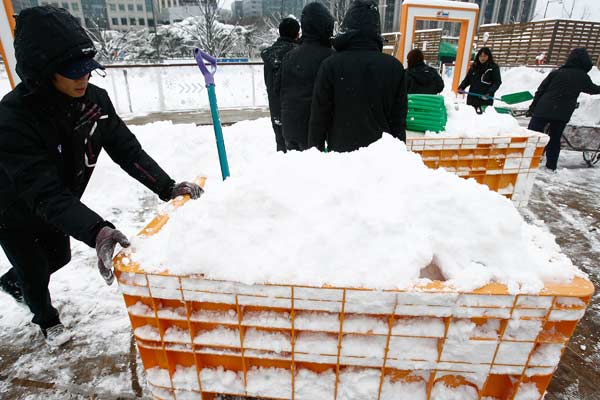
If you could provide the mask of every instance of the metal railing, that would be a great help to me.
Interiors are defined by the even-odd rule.
[[[202,110],[210,108],[203,78],[196,64],[191,63],[158,64],[108,65],[104,79],[94,74],[90,82],[107,90],[118,113],[125,115],[161,112]],[[221,64],[215,77],[219,108],[256,108],[268,106],[266,89],[264,83],[262,63],[248,62],[247,63]]]

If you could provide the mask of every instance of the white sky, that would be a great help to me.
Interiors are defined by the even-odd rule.
[[[600,22],[600,0],[562,0],[560,5],[558,0],[551,0],[548,4],[548,0],[538,0],[534,19],[543,19],[547,3],[548,6],[546,18],[568,18],[573,8],[572,19],[582,19],[596,21]]]

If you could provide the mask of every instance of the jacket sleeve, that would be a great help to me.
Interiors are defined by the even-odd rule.
[[[548,86],[548,85],[555,75],[556,74],[556,70],[550,73],[541,83],[537,89],[531,104],[529,108],[529,112],[534,112],[536,105],[542,96],[545,92]]]
[[[467,72],[467,74],[461,83],[458,88],[463,90],[470,86],[471,84],[471,76],[472,68],[469,68]]]
[[[142,148],[136,137],[128,128],[116,113],[112,104],[104,91],[105,99],[103,103],[108,115],[107,127],[102,134],[102,145],[106,150],[111,159],[119,165],[126,172],[160,197],[164,201],[170,200],[172,189],[175,183],[169,176]]]
[[[3,173],[8,176],[19,199],[24,202],[31,211],[45,221],[65,233],[85,243],[91,247],[95,247],[95,239],[98,232],[102,227],[112,225],[86,206],[72,193],[63,185],[54,161],[50,159],[46,145],[39,137],[35,127],[22,124],[17,128],[4,125],[0,127],[0,167]]]
[[[498,90],[502,83],[500,69],[496,64],[492,69],[492,84],[489,89],[487,93],[490,96],[494,96],[495,92]]]
[[[406,129],[407,107],[407,96],[405,80],[406,74],[403,68],[400,66],[399,80],[396,85],[396,89],[392,105],[391,114],[389,123],[390,125],[391,135],[405,142],[406,142]]]
[[[333,84],[326,61],[320,66],[314,86],[309,124],[308,143],[309,148],[315,147],[324,152],[326,142],[331,126],[333,118],[333,101],[334,95],[333,90]]]
[[[407,73],[405,75],[405,81],[406,93],[411,93],[412,85],[412,80],[411,76]]]
[[[583,92],[591,95],[600,94],[600,86],[595,84],[594,84],[589,75],[586,74],[586,81],[584,87]]]
[[[281,93],[283,85],[283,78],[285,71],[286,60],[284,55],[283,61],[282,59],[272,71],[273,75],[273,83],[272,92],[273,104],[270,104],[270,113],[273,120],[277,120],[281,125]]]

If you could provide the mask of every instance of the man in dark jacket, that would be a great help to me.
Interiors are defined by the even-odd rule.
[[[417,49],[414,49],[409,52],[407,57],[406,84],[408,94],[430,94],[434,95],[440,93],[444,88],[444,83],[442,78],[435,69],[425,64],[424,60],[424,56],[421,50]]]
[[[327,8],[320,3],[313,2],[306,5],[302,11],[301,20],[302,36],[300,45],[291,51],[284,57],[281,75],[281,88],[283,136],[288,150],[306,150],[308,145],[308,131],[314,83],[320,66],[323,60],[330,56],[334,52],[331,48],[331,37],[333,33],[334,21],[333,17]]]
[[[383,44],[380,28],[380,17],[376,3],[371,0],[356,0],[351,3],[341,26],[341,33],[334,38],[333,45],[337,52],[322,63],[315,86],[310,123],[309,146],[324,150],[326,142],[329,150],[341,152],[352,151],[370,144],[381,138],[383,132],[387,132],[405,142],[407,103],[404,67],[396,58],[381,52]]]
[[[484,107],[493,105],[493,96],[500,86],[502,82],[499,66],[494,61],[491,49],[484,47],[479,50],[473,63],[467,73],[464,79],[459,86],[458,93],[464,93],[466,88],[470,87],[468,91],[474,95],[468,95],[467,100],[467,104],[473,106],[478,114],[483,113]]]
[[[178,195],[200,196],[202,188],[186,181],[177,185],[142,149],[136,138],[116,114],[106,91],[88,83],[91,71],[103,67],[93,59],[96,52],[92,42],[74,17],[65,10],[49,6],[24,9],[17,18],[14,44],[17,61],[17,73],[23,81],[0,101],[0,244],[13,267],[0,278],[0,288],[29,306],[35,324],[39,325],[49,345],[59,346],[70,340],[71,335],[61,323],[58,312],[52,305],[48,287],[50,275],[70,261],[70,235],[97,250],[99,272],[109,285],[114,279],[112,261],[115,245],[130,246],[127,238],[110,223],[83,204],[80,199],[90,179],[100,152],[104,148],[110,157],[128,173],[166,201]]]
[[[286,151],[285,144],[281,130],[281,108],[280,89],[278,85],[279,80],[278,76],[281,71],[281,63],[284,56],[296,46],[296,41],[299,35],[300,25],[296,19],[289,17],[283,19],[279,26],[279,30],[280,36],[273,45],[263,50],[261,54],[264,64],[264,78],[268,96],[269,106],[272,124],[275,134],[277,151]]]
[[[594,64],[585,48],[577,48],[571,52],[565,64],[558,69],[551,72],[539,86],[528,112],[532,116],[528,128],[535,131],[548,133],[550,140],[546,147],[546,167],[551,170],[556,170],[560,151],[562,133],[577,106],[577,100],[580,93],[595,94],[600,94],[600,86],[594,84],[588,74]]]

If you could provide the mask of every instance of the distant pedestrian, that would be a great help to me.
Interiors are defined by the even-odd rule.
[[[407,106],[405,71],[400,61],[392,56],[382,53],[383,41],[380,28],[380,16],[377,5],[373,0],[356,0],[351,3],[342,23],[340,32],[332,41],[337,52],[323,62],[316,80],[310,121],[309,146],[324,150],[326,146],[330,151],[345,152],[352,151],[368,145],[382,138],[382,133],[386,132],[405,142]]]
[[[467,100],[467,104],[473,106],[478,114],[483,113],[485,107],[493,105],[493,97],[500,86],[502,82],[499,66],[494,61],[491,50],[487,47],[483,47],[478,52],[475,59],[470,68],[466,76],[459,86],[459,93],[464,93],[466,88],[469,87],[469,92],[473,94],[468,95]]]
[[[285,143],[282,135],[281,116],[281,107],[280,88],[277,83],[279,82],[278,76],[281,71],[281,65],[283,57],[297,45],[296,41],[299,35],[300,25],[296,19],[291,17],[287,17],[282,20],[279,25],[279,32],[280,36],[273,45],[261,51],[261,57],[264,63],[264,79],[268,96],[269,107],[273,129],[275,134],[277,151],[285,151]]]
[[[285,140],[287,150],[305,150],[308,146],[308,132],[314,83],[321,63],[334,52],[331,47],[331,38],[333,34],[334,18],[326,7],[322,3],[314,2],[306,5],[302,11],[301,20],[302,35],[299,46],[288,53],[284,56],[281,75],[281,110],[283,129],[283,136]]]
[[[406,80],[407,94],[437,94],[443,91],[444,87],[444,83],[442,78],[437,71],[437,70],[425,64],[424,59],[424,55],[422,51],[418,49],[413,49],[408,53],[407,60]]]
[[[528,114],[531,118],[528,128],[535,131],[546,133],[550,136],[550,140],[546,147],[546,167],[552,171],[556,170],[560,152],[562,134],[574,111],[577,107],[577,100],[580,93],[595,94],[600,94],[600,86],[593,83],[588,73],[593,68],[593,63],[585,47],[572,50],[565,64],[558,69],[551,72],[538,87],[533,101],[529,109]]]

